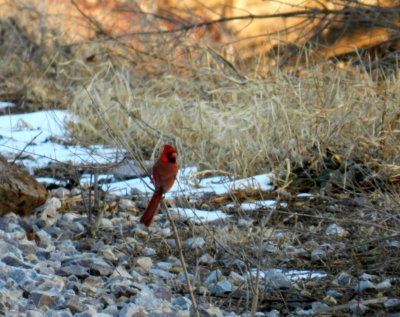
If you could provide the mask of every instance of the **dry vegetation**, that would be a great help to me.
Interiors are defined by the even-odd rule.
[[[177,144],[185,163],[196,163],[208,169],[224,170],[235,175],[252,175],[275,168],[287,167],[286,159],[296,168],[313,159],[324,159],[327,149],[340,156],[340,160],[363,161],[375,164],[398,164],[397,146],[399,139],[399,106],[400,88],[397,73],[380,71],[378,67],[373,70],[366,64],[354,68],[351,62],[323,62],[310,66],[296,66],[286,71],[271,67],[267,73],[260,74],[257,70],[265,66],[254,63],[247,68],[237,69],[220,55],[200,41],[195,42],[192,38],[153,36],[146,52],[140,51],[130,43],[116,40],[111,37],[84,41],[66,45],[61,43],[57,30],[44,27],[45,17],[27,7],[21,19],[2,19],[3,33],[1,71],[3,78],[2,98],[15,100],[24,105],[32,104],[41,107],[67,107],[81,118],[81,123],[73,127],[73,134],[81,143],[100,142],[115,145],[116,141],[122,142],[121,146],[150,150],[157,144],[167,141]]]
[[[400,170],[399,142],[400,134],[400,83],[395,64],[390,71],[372,66],[356,55],[343,61],[327,60],[311,65],[298,65],[284,70],[276,66],[260,73],[262,56],[255,56],[255,62],[239,69],[210,47],[206,40],[196,40],[184,34],[170,36],[154,35],[139,49],[130,42],[104,36],[67,45],[60,43],[56,30],[46,33],[35,23],[28,25],[25,14],[22,18],[2,19],[0,25],[2,33],[0,71],[1,76],[0,99],[17,101],[23,112],[32,105],[41,108],[65,107],[79,116],[79,123],[70,123],[71,137],[84,144],[97,142],[139,150],[148,158],[155,147],[167,141],[177,145],[183,165],[195,164],[203,169],[224,171],[236,176],[247,176],[274,170],[278,176],[277,183],[281,188],[276,197],[284,196],[286,188],[324,190],[335,197],[306,203],[296,201],[269,217],[269,227],[295,227],[291,246],[319,238],[323,226],[333,221],[353,227],[353,241],[343,240],[347,245],[342,251],[333,250],[326,262],[310,263],[309,258],[295,257],[288,261],[287,249],[278,256],[264,259],[254,246],[267,240],[287,247],[288,241],[275,241],[260,216],[260,227],[249,233],[236,227],[226,231],[206,232],[210,245],[218,241],[210,250],[222,259],[229,254],[220,249],[221,244],[237,256],[264,267],[269,265],[317,267],[334,274],[347,268],[355,274],[367,267],[379,275],[388,270],[397,275],[399,255],[388,255],[380,240],[368,239],[365,249],[354,243],[365,237],[399,235],[397,184]],[[356,211],[341,203],[341,198],[350,196],[365,199]],[[276,307],[276,302],[260,297],[261,307]],[[380,266],[373,265],[387,255],[392,260]],[[317,296],[320,289],[318,285],[309,296]],[[275,294],[278,303],[282,295],[288,301],[290,296]],[[342,254],[341,258],[335,255],[336,251]],[[260,231],[265,240],[259,238]]]

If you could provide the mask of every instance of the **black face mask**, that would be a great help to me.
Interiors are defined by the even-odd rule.
[[[168,152],[166,153],[168,160],[168,162],[174,164],[176,163],[176,153],[174,152]],[[172,155],[175,154],[174,156]]]

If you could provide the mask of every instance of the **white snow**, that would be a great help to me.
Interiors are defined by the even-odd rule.
[[[324,272],[313,271],[307,270],[285,270],[274,268],[272,268],[265,271],[261,270],[258,272],[260,279],[269,277],[272,273],[276,275],[280,274],[284,274],[282,275],[289,280],[294,281],[302,279],[307,279],[322,278],[327,276],[328,275]],[[257,270],[258,269],[254,268],[249,271],[250,275],[254,277],[257,276]]]
[[[30,170],[35,167],[43,167],[55,162],[61,162],[77,164],[92,164],[117,162],[121,157],[123,153],[117,149],[96,145],[85,147],[77,145],[65,145],[54,140],[64,140],[67,136],[68,132],[65,127],[65,122],[78,120],[75,116],[63,110],[50,110],[28,113],[0,116],[0,144],[1,152],[6,158],[13,159],[21,154],[20,161]],[[180,169],[175,183],[169,192],[164,196],[169,199],[184,195],[190,202],[205,194],[224,195],[234,190],[251,188],[255,190],[265,191],[272,190],[271,180],[272,174],[264,174],[242,179],[232,179],[225,176],[215,176],[207,178],[196,179],[197,167],[187,167]],[[98,175],[98,181],[103,180],[102,189],[116,195],[122,195],[141,194],[150,196],[152,194],[153,186],[149,177],[145,177],[120,181],[115,181],[112,175]],[[175,208],[174,211],[196,222],[206,222],[228,217],[221,211],[208,211],[180,208]],[[274,207],[275,201],[269,200],[244,203],[240,206],[244,210],[250,210],[262,207]],[[82,184],[88,184],[93,183],[93,175],[82,175],[81,180]],[[61,183],[53,178],[40,178],[39,181],[50,183]],[[13,105],[6,102],[0,103],[0,107]]]
[[[207,211],[190,208],[180,208],[174,207],[169,209],[172,213],[176,213],[177,214],[181,217],[183,217],[190,220],[195,223],[202,223],[211,222],[215,220],[224,219],[230,216],[228,216],[228,215],[223,212],[219,210]]]
[[[15,107],[15,103],[11,102],[4,101],[0,101],[0,108],[4,108]]]
[[[0,116],[0,144],[1,152],[7,159],[13,159],[17,156],[21,156],[18,161],[23,163],[30,170],[35,167],[43,167],[56,162],[62,162],[76,164],[92,164],[116,162],[124,155],[118,149],[97,145],[86,147],[75,145],[68,145],[60,144],[67,136],[68,132],[65,127],[65,122],[78,120],[75,116],[64,110],[48,110],[29,113],[6,115]],[[272,174],[264,174],[242,179],[232,179],[225,176],[217,176],[200,179],[195,178],[197,167],[186,167],[179,170],[177,180],[171,190],[165,195],[167,199],[185,195],[190,201],[206,194],[224,195],[234,190],[251,188],[262,191],[272,190],[271,180]],[[138,178],[121,181],[113,181],[112,175],[100,175],[98,180],[109,180],[102,185],[102,189],[117,195],[128,195],[133,193],[140,193],[151,195],[153,186],[149,177]],[[261,201],[242,204],[242,209],[247,210],[268,206],[273,206],[274,201]],[[84,174],[81,179],[83,184],[93,182],[93,176]],[[9,106],[14,104],[0,101],[0,106]],[[41,178],[42,182],[51,182],[51,179]],[[214,217],[220,217],[223,213],[219,212]],[[209,214],[203,219],[211,219]],[[61,140],[61,142],[54,141]]]
[[[61,162],[77,164],[102,163],[119,162],[122,158],[123,153],[118,149],[97,145],[86,147],[75,145],[66,145],[55,142],[55,139],[62,140],[66,138],[68,133],[65,127],[65,122],[78,119],[66,111],[62,110],[52,110],[30,113],[0,116],[0,147],[2,155],[9,159],[13,159],[21,154],[19,161],[29,168],[42,167],[55,162]],[[167,199],[179,197],[185,197],[189,202],[208,193],[218,195],[229,194],[230,191],[253,188],[253,190],[268,191],[274,188],[271,184],[272,174],[264,174],[242,179],[232,179],[225,176],[216,176],[200,179],[196,179],[197,167],[187,167],[180,169],[175,183],[170,192],[165,195]],[[112,175],[103,174],[98,176],[98,180],[104,181],[102,189],[117,195],[129,195],[133,193],[151,196],[153,186],[149,177],[145,177],[120,181],[115,181]],[[172,207],[170,211],[197,223],[204,223],[231,217],[220,210],[207,211],[190,208],[182,208]],[[299,271],[293,270],[284,272],[279,270],[285,277],[292,280],[303,278],[323,277],[326,273],[307,271],[303,270]],[[276,200],[261,200],[252,202],[243,202],[239,208],[246,211],[262,207],[275,208]],[[85,174],[80,178],[83,184],[93,182],[93,176]],[[40,177],[39,181],[50,183],[56,183],[61,181],[47,177]],[[13,106],[14,104],[6,102],[0,102],[0,108]],[[308,194],[301,194],[298,196],[308,196]],[[260,272],[262,277],[264,273]]]
[[[74,120],[73,116],[67,112],[62,110],[52,110],[50,111],[40,111],[32,113],[17,114],[0,116],[0,146],[2,155],[8,158],[13,158],[23,152],[23,156],[30,156],[22,160],[23,164],[28,167],[42,167],[55,162],[70,162],[76,164],[103,163],[115,161],[118,156],[118,150],[98,145],[88,147],[65,145],[50,141],[53,138],[65,139],[67,132],[63,124],[68,120]]]
[[[275,200],[260,200],[262,201],[246,202],[242,203],[239,207],[243,210],[254,210],[260,208],[266,207],[267,208],[275,208],[276,202]]]

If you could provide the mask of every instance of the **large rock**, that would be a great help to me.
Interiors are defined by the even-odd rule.
[[[32,212],[33,209],[43,204],[47,198],[47,192],[45,188],[26,172],[19,168],[17,165],[8,163],[4,157],[0,156],[0,215],[4,215],[10,212],[14,212],[22,215],[26,215]]]

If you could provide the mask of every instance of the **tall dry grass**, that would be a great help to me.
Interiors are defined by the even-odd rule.
[[[335,65],[327,63],[309,68],[297,74],[274,70],[264,78],[249,75],[246,82],[239,84],[225,76],[223,70],[217,71],[211,67],[198,67],[191,77],[172,72],[149,78],[135,76],[134,70],[116,70],[95,76],[87,86],[77,91],[70,109],[81,118],[80,124],[75,126],[76,136],[112,144],[110,134],[119,136],[129,144],[143,148],[151,148],[163,142],[177,143],[184,164],[198,164],[207,169],[220,169],[239,175],[248,175],[268,171],[288,160],[299,166],[310,156],[310,148],[317,146],[322,155],[328,147],[348,159],[378,160],[397,164],[399,160],[397,153],[399,126],[399,80],[393,76],[379,83],[373,81],[370,74],[364,70],[351,67],[340,68]]]
[[[277,169],[287,165],[300,166],[310,158],[311,148],[316,149],[322,159],[327,148],[349,160],[360,160],[383,164],[399,164],[398,148],[399,136],[399,81],[396,75],[388,75],[379,81],[366,67],[328,61],[311,66],[294,67],[290,70],[272,69],[262,74],[256,70],[264,68],[262,64],[235,71],[224,59],[209,48],[208,42],[196,41],[184,35],[168,37],[155,35],[146,43],[148,51],[138,51],[136,43],[124,42],[110,38],[87,40],[69,45],[61,44],[60,36],[55,29],[45,27],[46,16],[26,8],[30,12],[37,15],[37,20],[29,20],[30,14],[21,15],[21,25],[32,25],[28,30],[16,28],[7,30],[8,41],[0,46],[4,56],[0,63],[0,69],[10,91],[19,83],[26,89],[25,96],[34,95],[31,102],[66,107],[80,118],[79,123],[70,124],[71,133],[80,143],[101,142],[114,146],[133,147],[144,150],[148,155],[156,146],[169,141],[178,147],[182,165],[196,164],[205,169],[223,170],[233,174],[245,176]],[[19,33],[23,34],[23,40],[11,41]]]

